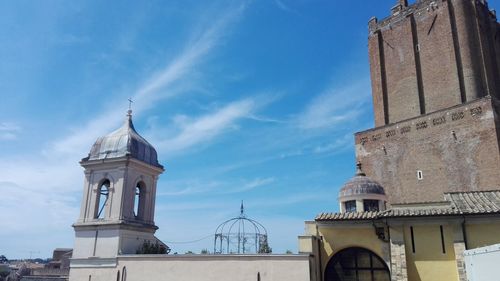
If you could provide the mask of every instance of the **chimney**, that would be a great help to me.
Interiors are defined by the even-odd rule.
[[[372,17],[372,19],[371,17],[368,23],[369,31],[370,33],[374,32],[377,28],[378,19],[376,17]]]
[[[408,0],[398,0],[398,2],[395,6],[391,8],[391,15],[395,16],[396,15],[400,14],[401,11],[408,7]]]

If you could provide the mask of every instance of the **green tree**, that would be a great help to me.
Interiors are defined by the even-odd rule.
[[[7,267],[2,267],[4,266],[0,267],[0,278],[1,276],[0,280],[2,280],[6,278],[10,273],[10,269]]]
[[[170,252],[170,248],[162,244],[158,243],[158,241],[157,240],[154,244],[149,241],[144,241],[144,243],[139,248],[136,252],[136,254],[167,254]]]
[[[262,243],[259,248],[258,253],[267,254],[268,254],[272,253],[272,249],[267,242],[267,241],[263,243]]]

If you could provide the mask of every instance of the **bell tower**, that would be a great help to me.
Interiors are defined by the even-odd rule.
[[[131,110],[127,113],[125,122],[122,127],[106,136],[98,138],[92,147],[89,155],[81,160],[80,164],[85,170],[83,197],[80,214],[77,222],[73,224],[75,231],[75,241],[73,257],[78,259],[94,257],[103,258],[111,258],[121,254],[136,254],[137,250],[146,242],[163,244],[153,235],[158,228],[154,222],[155,197],[158,177],[164,170],[163,166],[158,163],[156,149],[137,133],[133,125]]]

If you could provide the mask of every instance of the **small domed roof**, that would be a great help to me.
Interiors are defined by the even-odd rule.
[[[123,157],[128,156],[154,166],[162,168],[164,167],[158,163],[157,153],[153,146],[141,136],[137,133],[133,125],[132,120],[131,109],[127,113],[127,117],[123,126],[111,133],[103,137],[98,138],[92,147],[88,156],[81,161],[98,160]]]
[[[356,175],[352,178],[346,183],[344,185],[341,189],[339,193],[339,197],[343,197],[355,195],[368,194],[376,194],[385,195],[384,188],[377,182],[366,176],[366,175],[361,169],[361,163],[357,162],[357,170]]]

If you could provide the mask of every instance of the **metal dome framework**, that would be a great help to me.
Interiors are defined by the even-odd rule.
[[[268,244],[268,238],[267,231],[263,225],[257,221],[246,217],[244,212],[243,201],[240,208],[240,214],[238,217],[232,218],[220,224],[216,229],[214,237],[214,254],[245,254],[270,253],[271,249]]]

